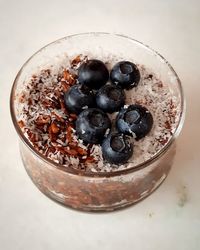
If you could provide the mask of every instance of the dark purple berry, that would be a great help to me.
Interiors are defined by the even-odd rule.
[[[130,141],[130,137],[121,133],[110,133],[107,138],[105,138],[102,144],[102,153],[105,160],[112,164],[122,164],[126,163],[133,153],[133,145]]]
[[[144,107],[140,105],[131,105],[126,108],[122,108],[117,117],[116,122],[117,129],[122,133],[129,135],[131,135],[135,134],[136,138],[136,139],[140,139],[147,135],[151,129],[153,124],[153,118],[150,112]]]
[[[113,85],[106,85],[99,89],[99,90],[96,95],[96,102],[97,106],[105,112],[112,113],[118,111],[124,105],[125,101],[125,95],[124,90],[117,86]]]
[[[109,118],[106,113],[105,113],[99,109],[93,108],[89,109],[87,109],[81,112],[78,117],[76,121],[76,130],[78,137],[84,141],[84,142],[89,143],[97,144],[101,142],[103,140],[106,130],[110,128],[111,126],[111,122]]]
[[[110,76],[111,82],[125,89],[130,89],[137,86],[140,80],[140,73],[137,67],[134,63],[127,61],[121,61],[114,65],[114,66],[111,71]]]
[[[78,114],[85,108],[88,107],[95,107],[95,97],[93,93],[87,86],[76,84],[77,85],[73,85],[64,95],[64,99],[66,107],[70,112]]]
[[[107,82],[109,78],[109,74],[108,70],[103,62],[99,60],[89,60],[86,62],[82,63],[78,70],[78,79],[79,83],[83,84],[93,89],[98,89],[107,83]]]

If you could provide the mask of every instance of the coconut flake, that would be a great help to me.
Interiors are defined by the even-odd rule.
[[[67,135],[67,131],[62,131],[53,143],[49,137],[48,130],[51,123],[57,120],[58,116],[67,123],[73,119],[68,117],[68,114],[62,109],[48,107],[44,109],[43,102],[55,102],[55,91],[61,92],[61,100],[63,97],[62,80],[61,73],[66,69],[76,74],[79,63],[72,67],[70,63],[73,60],[66,55],[55,58],[55,62],[48,65],[44,65],[43,69],[39,68],[34,77],[30,77],[27,81],[22,84],[16,99],[17,115],[18,121],[22,121],[25,125],[22,130],[33,146],[38,147],[40,152],[52,160],[64,166],[69,166],[80,169],[85,169],[84,163],[77,157],[68,155],[59,150],[63,148],[70,150],[68,143],[65,139]],[[135,166],[147,160],[160,151],[167,142],[172,136],[177,126],[180,114],[180,102],[173,93],[169,85],[157,78],[155,74],[142,65],[138,65],[141,76],[141,80],[137,87],[125,91],[126,95],[126,101],[125,108],[132,104],[140,104],[147,108],[152,115],[154,120],[153,127],[149,134],[144,138],[138,141],[134,140],[135,136],[134,133],[132,140],[134,144],[134,153],[127,163],[119,166],[109,164],[103,160],[102,151],[100,145],[93,145],[89,151],[88,145],[84,145],[83,141],[77,138],[75,129],[72,127],[72,142],[89,152],[90,156],[94,158],[95,162],[91,164],[87,171],[100,172],[112,172]],[[115,63],[122,59],[112,55],[106,56],[102,54],[99,59],[107,62],[110,70]],[[41,116],[50,116],[50,121],[43,126],[43,131],[39,131],[34,122]],[[81,60],[87,60],[87,58],[99,58],[95,55],[87,56],[81,55]],[[117,113],[109,114],[109,116],[112,121],[116,118]],[[30,141],[30,131],[35,137],[36,142]],[[85,160],[88,156],[81,156],[80,159]],[[51,152],[52,145],[57,149]],[[108,128],[106,135],[110,132]],[[82,130],[82,135],[86,132]]]

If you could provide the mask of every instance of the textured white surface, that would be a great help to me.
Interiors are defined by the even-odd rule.
[[[199,148],[200,128],[199,130],[200,117],[199,113],[200,101],[199,95],[200,89],[199,81],[200,77],[199,63],[200,59],[200,38],[199,34],[200,12],[200,2],[196,0],[158,1],[142,0],[138,1],[132,0],[117,1],[112,0],[56,1],[22,1],[0,0],[0,139],[0,249],[5,250],[77,249],[86,250],[100,249],[171,250],[200,250],[200,170],[199,165],[200,159]],[[102,214],[90,214],[78,212],[65,208],[53,202],[40,193],[28,177],[22,165],[18,150],[17,136],[10,119],[9,108],[9,93],[14,78],[17,72],[26,59],[42,46],[56,39],[66,35],[86,31],[107,31],[121,33],[131,36],[151,46],[167,58],[177,71],[183,83],[187,100],[187,114],[184,129],[178,141],[178,151],[173,169],[167,179],[161,187],[149,197],[140,203],[127,209],[118,212]]]

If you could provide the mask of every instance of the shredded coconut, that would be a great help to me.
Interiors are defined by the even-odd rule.
[[[72,115],[64,108],[64,92],[77,81],[76,79],[77,69],[82,61],[88,60],[86,55],[78,56],[74,59],[66,57],[64,61],[63,60],[47,69],[45,68],[36,73],[25,82],[22,89],[16,98],[17,114],[18,123],[25,135],[33,146],[46,157],[60,164],[85,171],[100,172],[105,172],[121,170],[127,168],[133,167],[149,159],[164,147],[173,134],[177,126],[180,113],[180,104],[178,99],[173,94],[168,84],[160,81],[155,75],[155,73],[146,68],[142,65],[137,65],[140,71],[141,79],[137,87],[126,91],[126,102],[125,107],[131,104],[140,104],[146,107],[151,112],[154,122],[153,127],[148,135],[138,141],[132,138],[134,145],[134,151],[132,156],[126,164],[120,165],[112,165],[103,160],[102,153],[100,145],[86,145],[78,138],[73,124],[76,119],[76,115]],[[104,59],[110,69],[119,59],[110,56]],[[113,120],[116,118],[117,112],[108,116]],[[107,129],[106,135],[110,132]]]

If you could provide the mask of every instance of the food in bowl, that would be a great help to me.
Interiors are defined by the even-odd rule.
[[[73,36],[62,39],[46,47],[34,55],[25,65],[15,80],[11,96],[11,112],[14,123],[23,143],[20,144],[22,158],[26,169],[33,181],[43,193],[64,204],[81,210],[94,211],[111,210],[129,205],[147,196],[165,179],[171,167],[175,153],[175,139],[182,123],[184,103],[179,79],[169,64],[155,52],[136,41],[119,36],[97,33]],[[116,43],[109,48],[113,39]],[[124,44],[128,45],[129,51],[126,50]],[[101,43],[100,47],[95,46]]]

